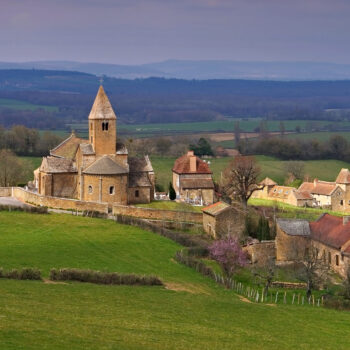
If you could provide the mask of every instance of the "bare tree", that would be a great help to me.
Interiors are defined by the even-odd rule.
[[[236,156],[233,160],[223,172],[222,183],[222,193],[232,200],[237,200],[242,203],[245,208],[249,199],[253,193],[255,191],[263,188],[263,186],[257,186],[257,179],[260,174],[260,168],[257,164],[254,157],[248,156]]]
[[[266,260],[266,261],[262,266],[258,266],[260,267],[253,270],[253,275],[259,279],[262,283],[264,286],[264,295],[267,296],[269,288],[270,288],[275,277],[276,267],[274,259],[270,258]]]
[[[305,167],[305,163],[301,161],[289,161],[285,163],[285,169],[288,175],[292,175],[295,179],[303,179]]]
[[[318,249],[311,244],[310,247],[305,249],[305,254],[304,258],[301,262],[301,269],[299,273],[299,278],[305,282],[306,282],[306,291],[307,297],[310,297],[312,293],[312,290],[317,289],[325,283],[326,283],[329,275],[329,267],[319,255]]]

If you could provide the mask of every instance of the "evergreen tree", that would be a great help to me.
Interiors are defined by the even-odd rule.
[[[176,198],[176,193],[171,182],[169,184],[169,199],[171,200],[175,200]]]

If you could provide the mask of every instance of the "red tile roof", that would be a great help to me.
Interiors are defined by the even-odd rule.
[[[336,188],[337,187],[336,183],[332,182],[321,181],[315,180],[315,182],[305,182],[301,184],[298,190],[301,192],[308,192],[312,194],[325,195],[331,195]]]
[[[200,158],[196,157],[196,171],[191,173],[190,168],[190,155],[186,154],[175,160],[174,167],[173,167],[172,171],[178,174],[212,174],[212,172],[210,169],[208,164],[200,159]]]
[[[350,182],[350,171],[347,169],[343,168],[339,173],[336,180],[336,183],[341,184],[349,184]]]
[[[213,216],[215,216],[219,214],[230,207],[230,205],[224,202],[217,202],[215,203],[210,205],[202,209],[203,212],[209,214]]]
[[[310,223],[311,237],[313,239],[337,249],[339,249],[350,240],[350,221],[344,224],[343,223],[343,218],[330,215],[331,214],[324,214],[316,221]],[[344,251],[348,251],[347,249]]]

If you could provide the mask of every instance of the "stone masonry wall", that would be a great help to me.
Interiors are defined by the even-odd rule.
[[[269,260],[270,259],[275,259],[276,257],[276,248],[275,241],[263,241],[261,242],[252,244],[247,246],[242,249],[247,252],[253,264],[261,265],[265,265]]]
[[[149,208],[144,208],[131,206],[113,205],[113,215],[121,215],[142,218],[147,219],[170,220],[184,222],[189,222],[202,223],[203,217],[202,213],[180,211],[164,210]]]
[[[12,192],[12,188],[10,187],[0,187],[0,197],[10,197]]]
[[[13,197],[14,197],[24,202],[31,204],[50,207],[51,208],[70,210],[89,211],[96,211],[104,213],[108,213],[108,205],[105,203],[87,202],[71,199],[60,198],[56,197],[44,196],[28,191],[18,187],[13,187]]]

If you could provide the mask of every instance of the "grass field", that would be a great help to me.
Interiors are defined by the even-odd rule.
[[[28,110],[35,111],[33,110],[43,109],[50,112],[56,112],[58,111],[58,107],[53,106],[39,105],[29,103],[25,101],[18,100],[12,99],[8,99],[0,98],[0,109],[5,109],[24,110]]]
[[[350,345],[350,314],[316,307],[283,305],[273,306],[242,302],[233,292],[224,289],[198,274],[193,270],[177,263],[173,259],[174,254],[180,247],[172,241],[137,228],[116,224],[110,221],[55,214],[46,215],[0,212],[0,265],[7,268],[26,266],[39,267],[47,277],[50,267],[76,267],[142,274],[156,274],[166,282],[168,287],[105,286],[79,283],[55,284],[27,281],[0,280],[0,337],[1,349],[133,349],[265,349],[348,349]]]

